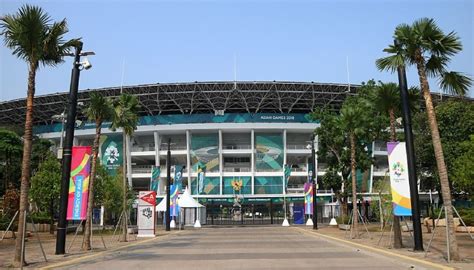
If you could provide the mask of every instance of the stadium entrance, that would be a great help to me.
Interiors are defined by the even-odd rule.
[[[275,204],[270,200],[267,201],[257,201],[253,203],[249,203],[240,205],[228,204],[216,204],[212,203],[206,205],[206,210],[207,214],[206,221],[206,225],[265,225],[282,223],[284,218],[284,212],[282,203]]]

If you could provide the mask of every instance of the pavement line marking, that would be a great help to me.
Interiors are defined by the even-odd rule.
[[[88,259],[89,259],[112,252],[126,248],[135,246],[141,244],[142,244],[156,240],[162,240],[179,233],[183,231],[176,231],[178,232],[173,232],[165,235],[161,237],[157,237],[149,239],[144,240],[139,242],[131,243],[127,245],[122,246],[106,250],[96,253],[76,258],[62,262],[60,262],[42,267],[38,268],[39,270],[54,269],[54,268],[66,266],[74,263]]]
[[[383,253],[383,254],[397,257],[411,261],[417,262],[422,264],[431,266],[432,267],[436,267],[437,269],[450,270],[455,270],[456,268],[451,267],[427,261],[421,259],[415,258],[400,254],[381,249],[377,249],[377,248],[362,244],[353,242],[335,237],[322,234],[317,232],[309,231],[306,230],[301,228],[297,228],[293,227],[293,229],[296,229],[308,234],[313,234],[313,236],[315,235],[340,242],[372,251],[378,253]]]

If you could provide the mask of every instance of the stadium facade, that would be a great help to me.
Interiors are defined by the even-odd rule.
[[[90,93],[97,92],[110,97],[120,96],[120,91],[138,96],[140,103],[140,114],[139,125],[132,138],[127,140],[128,180],[134,191],[149,190],[152,166],[161,167],[159,197],[164,196],[166,179],[166,156],[169,141],[171,152],[171,165],[184,165],[183,176],[184,186],[189,186],[193,195],[210,210],[233,204],[235,193],[232,187],[232,180],[241,180],[243,185],[240,192],[244,205],[251,205],[255,214],[255,208],[267,208],[281,209],[284,196],[291,205],[303,203],[304,192],[303,187],[308,178],[312,146],[317,150],[317,138],[312,140],[313,131],[320,123],[309,116],[314,109],[323,107],[337,111],[346,97],[356,93],[358,86],[354,85],[292,82],[274,82],[206,82],[159,84],[109,88],[80,91],[78,103],[87,106]],[[39,136],[52,141],[57,149],[61,146],[63,124],[54,119],[53,115],[61,115],[67,108],[67,92],[37,97],[35,101],[35,133]],[[123,152],[121,131],[111,131],[104,122],[100,148],[101,161],[111,173],[115,173],[122,163]],[[383,177],[388,169],[386,149],[383,142],[373,142],[371,150],[375,163],[369,171],[360,173],[358,180],[359,191],[369,199],[374,181]],[[0,103],[0,124],[19,124],[24,118],[24,99]],[[79,114],[74,139],[74,145],[92,145],[95,130],[93,123],[87,123],[83,115]],[[318,189],[318,201],[332,203],[334,194],[329,190]],[[206,165],[205,181],[199,185],[196,179],[198,163]],[[284,164],[291,164],[291,174],[287,190],[283,189]],[[317,165],[317,177],[324,175],[326,165],[320,161]]]

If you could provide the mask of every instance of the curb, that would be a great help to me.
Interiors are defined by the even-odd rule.
[[[131,243],[126,245],[106,250],[91,254],[83,256],[69,260],[55,263],[42,267],[37,268],[41,270],[54,269],[59,267],[63,267],[74,263],[93,258],[123,249],[134,246],[154,241],[158,240],[162,240],[167,238],[173,235],[180,233],[182,231],[177,231],[165,235],[160,237],[156,237],[138,242]]]
[[[456,268],[439,264],[424,260],[416,258],[411,257],[397,253],[382,249],[378,249],[374,247],[358,243],[356,243],[346,240],[331,236],[326,235],[316,232],[310,231],[300,228],[293,228],[300,231],[304,233],[310,234],[314,236],[318,236],[335,241],[360,248],[373,252],[394,257],[402,258],[402,259],[418,263],[433,268],[447,270],[455,270]]]

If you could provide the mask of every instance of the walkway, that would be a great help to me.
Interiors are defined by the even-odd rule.
[[[385,256],[370,252],[362,251],[355,247],[343,244],[314,235],[297,228],[269,227],[234,227],[230,228],[205,228],[198,230],[187,230],[163,239],[157,239],[95,257],[78,262],[73,265],[63,265],[61,269],[175,269],[318,269],[408,269],[413,266],[417,269],[428,269],[429,267],[414,264],[399,258]]]

